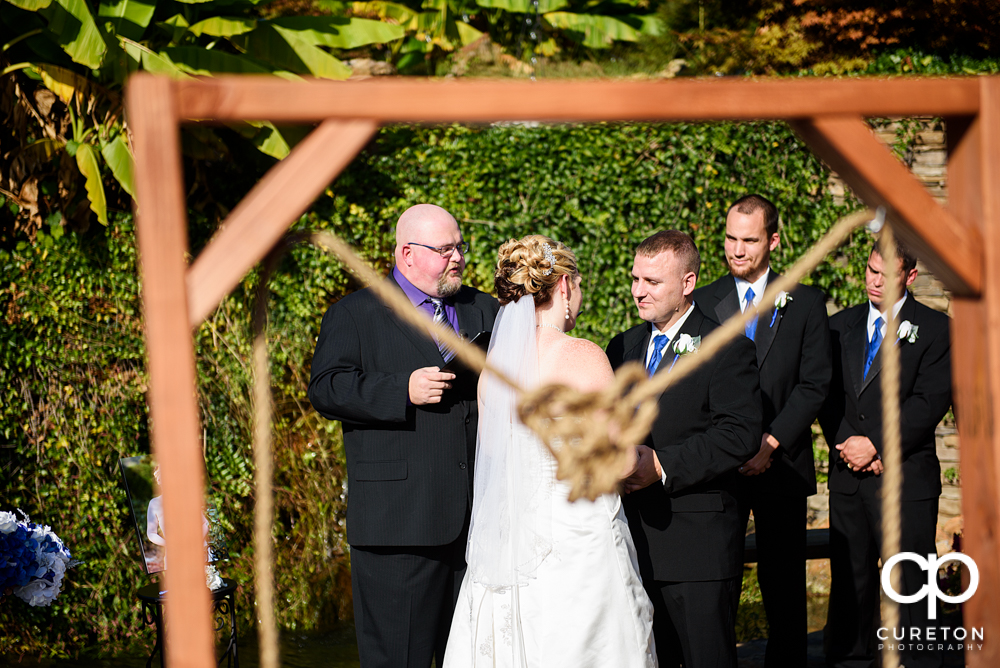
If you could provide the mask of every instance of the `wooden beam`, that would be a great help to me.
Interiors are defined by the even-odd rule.
[[[246,119],[285,122],[313,122],[328,118],[369,118],[383,124],[391,122],[483,122],[510,120],[569,121],[739,120],[804,118],[822,114],[853,114],[865,116],[970,115],[978,112],[979,88],[976,78],[941,79],[906,77],[885,79],[863,78],[839,79],[729,79],[649,81],[533,81],[471,80],[436,81],[401,79],[337,82],[318,80],[296,82],[261,76],[232,76],[176,81],[181,118],[225,121]]]
[[[214,238],[200,254],[188,272],[187,279],[190,325],[197,326],[239,282],[249,269],[264,257],[277,242],[291,223],[298,219],[321,192],[350,162],[377,130],[377,124],[368,120],[326,120],[282,161],[273,167],[229,215]]]
[[[169,550],[169,568],[166,572],[166,659],[171,668],[214,668],[214,639],[208,591],[205,585],[205,558],[202,526],[204,481],[196,391],[193,340],[187,321],[187,292],[184,280],[187,247],[186,208],[183,188],[179,128],[171,81],[138,73],[129,80],[127,99],[136,160],[137,234],[141,269],[149,379],[148,397],[152,427],[153,452],[160,467]]]
[[[928,266],[937,278],[957,295],[976,295],[982,288],[983,257],[981,236],[976,226],[961,222],[933,199],[923,186],[897,158],[876,137],[865,121],[855,116],[825,116],[791,122],[792,126],[817,155],[827,162],[869,207],[885,206],[889,219],[896,223],[897,234]]]
[[[949,144],[949,208],[959,220],[982,230],[985,265],[984,287],[980,299],[956,297],[952,303],[952,359],[955,412],[961,441],[960,445],[964,519],[963,548],[976,562],[980,573],[979,591],[962,607],[965,627],[984,627],[984,645],[982,651],[966,652],[966,664],[973,668],[991,668],[1000,664],[1000,610],[994,598],[1000,587],[1000,431],[995,417],[1000,415],[1000,80],[983,78],[982,112],[974,119],[949,119],[947,125]]]

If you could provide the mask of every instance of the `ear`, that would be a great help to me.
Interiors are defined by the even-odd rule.
[[[773,252],[777,248],[780,243],[780,233],[776,232],[771,237],[769,243],[769,250]]]
[[[692,294],[697,283],[697,275],[693,272],[688,272],[682,277],[683,295],[686,297]]]
[[[413,262],[413,253],[412,249],[409,245],[405,245],[401,247],[399,252],[399,256],[403,263],[404,263],[408,266],[412,266]]]
[[[908,287],[914,282],[918,275],[918,271],[916,267],[915,267],[909,271],[906,276],[905,282],[905,286]]]
[[[567,274],[563,274],[560,278],[560,292],[565,300],[569,301],[571,288],[570,285],[569,277]]]

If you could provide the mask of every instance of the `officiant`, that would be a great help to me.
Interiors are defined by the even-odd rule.
[[[352,590],[360,663],[363,668],[387,667],[429,668],[433,659],[441,666],[456,599],[466,566],[464,555],[469,524],[478,417],[474,383],[453,384],[456,374],[441,370],[455,354],[427,331],[420,331],[401,321],[370,289],[359,290],[332,305],[323,318],[312,365],[309,398],[321,416],[342,422],[348,474],[347,542],[351,545]],[[493,297],[461,284],[468,247],[454,218],[445,209],[431,204],[418,204],[404,211],[396,226],[395,267],[385,280],[434,320],[470,338],[492,329],[498,306]]]

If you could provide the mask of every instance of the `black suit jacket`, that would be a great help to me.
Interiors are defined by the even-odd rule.
[[[312,364],[309,397],[314,407],[323,417],[342,421],[348,478],[347,540],[354,546],[419,546],[448,544],[460,536],[471,499],[478,416],[474,383],[465,383],[446,391],[441,403],[417,407],[408,403],[409,375],[418,368],[445,364],[432,338],[397,319],[370,289],[355,292],[330,306],[323,319]],[[460,332],[470,337],[482,331],[491,331],[499,305],[491,296],[464,286],[454,298]]]
[[[761,435],[761,410],[756,361],[752,343],[742,336],[688,377],[667,389],[659,399],[660,413],[645,444],[654,449],[666,475],[666,484],[657,483],[626,496],[623,503],[639,556],[640,572],[644,579],[664,581],[706,581],[735,577],[741,574],[744,536],[736,501],[736,468],[758,451]],[[607,354],[614,368],[634,359],[643,363],[652,327],[647,322],[616,336],[608,346]],[[696,306],[680,330],[681,334],[705,337],[719,325],[710,319]],[[668,373],[674,353],[666,352],[657,373]]]
[[[903,455],[903,500],[917,500],[937,497],[941,492],[940,466],[936,453],[934,430],[951,405],[949,317],[920,304],[909,293],[899,313],[899,322],[908,320],[919,328],[917,340],[913,343],[903,340],[896,342],[900,355],[901,440]],[[834,446],[854,435],[867,436],[881,455],[882,451],[882,431],[881,350],[896,341],[895,332],[887,332],[867,377],[863,377],[869,306],[868,301],[830,317],[835,374],[831,391],[820,418],[824,433],[830,448],[830,471],[829,486],[832,491],[851,493],[856,491],[862,479],[874,477],[872,473],[856,473],[848,469]]]
[[[790,294],[791,299],[775,313],[773,302],[768,309],[762,304],[754,341],[759,372],[763,414],[763,433],[771,433],[781,444],[772,458],[772,466],[761,475],[744,478],[741,482],[757,494],[803,497],[816,493],[815,471],[810,428],[826,398],[832,375],[830,336],[824,296],[820,290],[798,284]],[[729,274],[694,292],[695,303],[721,323],[741,312],[735,279]],[[770,271],[767,283],[775,281],[781,276]]]

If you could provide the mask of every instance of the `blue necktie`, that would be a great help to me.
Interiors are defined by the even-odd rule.
[[[758,320],[758,316],[755,316],[745,323],[745,334],[750,340],[754,341]],[[745,296],[744,314],[749,309],[753,309],[753,301],[755,294],[752,287],[748,287]]]
[[[867,346],[863,378],[866,378],[872,364],[879,349],[882,339],[881,328],[883,320],[880,316],[875,321],[873,334]]]
[[[647,373],[650,377],[654,374],[662,358],[663,349],[664,349],[669,340],[666,335],[661,335],[654,338],[654,348],[647,367]]]
[[[442,300],[438,298],[428,298],[428,301],[434,306],[433,322],[442,325],[448,329],[455,331],[447,317]],[[443,359],[447,362],[453,358],[455,354],[442,340],[436,342]]]

